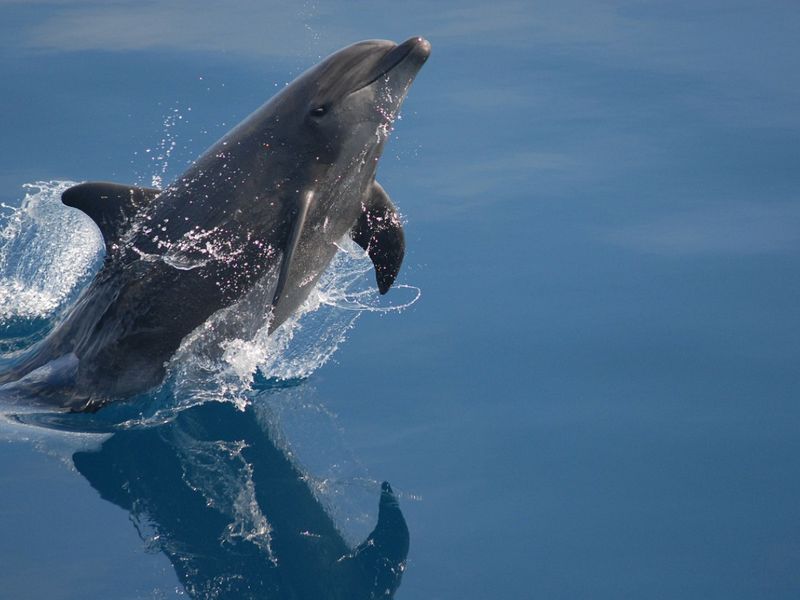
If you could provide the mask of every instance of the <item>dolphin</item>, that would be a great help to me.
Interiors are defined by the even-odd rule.
[[[363,41],[344,48],[303,73],[213,145],[164,190],[103,182],[82,183],[64,191],[62,203],[80,210],[93,219],[105,239],[105,258],[101,270],[54,330],[0,377],[4,388],[35,390],[38,397],[52,396],[52,402],[74,411],[92,411],[115,399],[128,397],[158,385],[166,376],[166,364],[186,337],[217,312],[258,291],[269,308],[270,334],[302,304],[337,251],[337,244],[346,234],[367,251],[373,263],[379,292],[385,295],[397,277],[405,251],[403,226],[389,195],[375,179],[378,160],[409,87],[430,53],[430,43],[418,36],[399,44],[384,40]]]

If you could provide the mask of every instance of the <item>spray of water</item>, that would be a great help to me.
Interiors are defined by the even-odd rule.
[[[72,298],[76,290],[84,284],[96,269],[103,247],[101,236],[90,219],[78,211],[68,209],[59,202],[61,192],[75,183],[68,181],[33,182],[23,186],[26,193],[19,207],[6,207],[0,223],[0,323],[5,324],[15,319],[50,318]]]

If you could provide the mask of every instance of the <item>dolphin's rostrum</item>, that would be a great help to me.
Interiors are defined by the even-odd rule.
[[[164,190],[109,183],[82,183],[63,192],[62,201],[90,215],[104,236],[107,257],[100,272],[54,331],[0,378],[7,386],[59,387],[53,401],[74,410],[92,410],[113,399],[146,390],[163,380],[167,362],[185,337],[217,311],[231,305],[258,286],[270,288],[266,303],[271,302],[270,333],[299,308],[336,252],[339,239],[349,234],[373,259],[379,291],[386,294],[398,274],[404,253],[404,232],[392,201],[375,179],[377,161],[410,84],[430,53],[430,44],[422,38],[412,38],[399,45],[383,40],[364,41],[344,48],[305,72],[212,146],[188,170]]]

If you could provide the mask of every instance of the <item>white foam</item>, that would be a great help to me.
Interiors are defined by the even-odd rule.
[[[75,183],[70,181],[40,181],[23,186],[27,193],[18,208],[3,206],[7,211],[0,222],[0,324],[19,318],[51,318],[94,272],[103,251],[102,237],[91,219],[79,211],[65,206],[60,201],[61,192]]]

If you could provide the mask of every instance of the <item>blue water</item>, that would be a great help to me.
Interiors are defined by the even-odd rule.
[[[233,581],[261,581],[276,573],[267,533],[301,514],[333,523],[346,546],[359,544],[375,526],[382,481],[393,485],[410,532],[410,552],[396,598],[796,598],[800,592],[800,376],[797,369],[800,328],[800,112],[800,13],[793,2],[501,2],[222,4],[201,2],[4,4],[0,8],[0,132],[0,198],[2,214],[0,312],[4,347],[28,344],[58,316],[91,275],[96,239],[57,204],[52,188],[21,189],[25,183],[103,180],[151,184],[154,177],[168,181],[223,133],[319,57],[357,39],[428,37],[434,52],[414,83],[377,175],[406,218],[407,254],[399,284],[383,301],[395,307],[421,297],[404,311],[378,312],[364,257],[352,256],[333,270],[325,301],[306,315],[294,346],[251,345],[223,378],[200,378],[189,356],[169,386],[130,405],[88,417],[26,416],[0,424],[0,598],[212,598]],[[303,478],[310,495],[285,496],[261,476],[274,447]],[[286,582],[320,575],[313,562],[289,551]],[[22,205],[27,192],[53,208],[36,223]],[[234,377],[258,363],[268,367],[251,389]],[[12,272],[22,286],[6,293]]]

